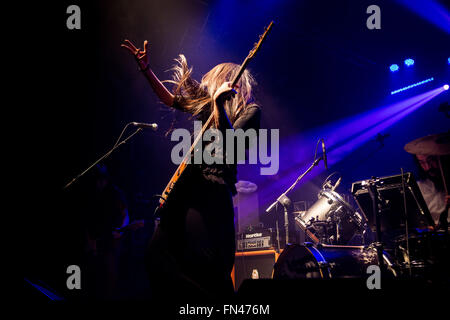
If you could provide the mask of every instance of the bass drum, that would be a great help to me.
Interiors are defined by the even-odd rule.
[[[273,279],[294,279],[317,278],[327,279],[336,278],[366,278],[368,265],[378,265],[378,259],[376,251],[374,247],[354,246],[318,245],[319,246],[291,244],[286,247],[280,255],[274,266]],[[390,260],[386,254],[384,254],[384,261],[390,274],[396,278],[396,273]]]

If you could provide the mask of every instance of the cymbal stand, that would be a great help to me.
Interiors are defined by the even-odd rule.
[[[384,270],[383,246],[382,240],[381,223],[380,218],[381,220],[381,210],[380,195],[377,188],[377,179],[373,177],[368,180],[368,191],[372,201],[372,205],[373,215],[375,218],[376,236],[376,240],[374,244],[377,252],[378,259],[378,263],[381,270]]]
[[[441,216],[439,220],[439,227],[443,228],[447,234],[448,232],[448,215],[449,205],[448,202],[445,209],[445,213],[442,215]],[[438,162],[440,170],[441,176],[443,183],[445,195],[449,195],[447,187],[446,179],[444,173],[441,158],[441,156],[438,156]]]
[[[408,214],[407,209],[406,196],[406,192],[404,174],[403,168],[401,168],[402,182],[402,188],[403,202],[405,218],[405,229],[406,249],[406,263],[410,277],[412,277],[411,261],[410,257],[409,238]]]

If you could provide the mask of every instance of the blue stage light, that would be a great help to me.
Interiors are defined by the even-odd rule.
[[[433,76],[432,78],[427,79],[420,82],[415,83],[413,84],[399,89],[391,92],[391,95],[407,90],[417,86],[419,86],[434,80]]]
[[[448,90],[449,89],[449,85],[447,84],[446,83],[443,87],[444,90]]]
[[[390,67],[390,71],[393,72],[395,72],[399,70],[399,66],[396,64],[392,64]]]
[[[410,58],[406,59],[406,61],[405,59],[404,64],[409,67],[410,66],[414,65],[414,60]]]
[[[450,56],[448,59],[448,64],[450,64]]]

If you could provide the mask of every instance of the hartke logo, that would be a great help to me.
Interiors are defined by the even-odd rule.
[[[252,234],[246,234],[245,237],[246,239],[258,237],[262,237],[262,233],[254,233]]]

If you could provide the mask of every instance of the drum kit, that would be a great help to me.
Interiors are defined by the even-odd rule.
[[[358,278],[367,277],[367,268],[371,265],[378,265],[384,274],[394,278],[421,279],[431,283],[450,284],[450,276],[448,227],[444,230],[437,230],[426,203],[412,174],[403,172],[398,175],[367,179],[353,183],[351,192],[358,208],[356,209],[335,190],[341,178],[333,185],[327,180],[318,194],[318,199],[308,210],[295,212],[295,223],[304,234],[309,241],[302,244],[287,244],[274,266],[273,279],[332,278]],[[416,154],[428,154],[440,156],[450,154],[448,138],[449,133],[424,137],[413,141],[405,146],[406,151]],[[442,166],[440,166],[443,178]]]

